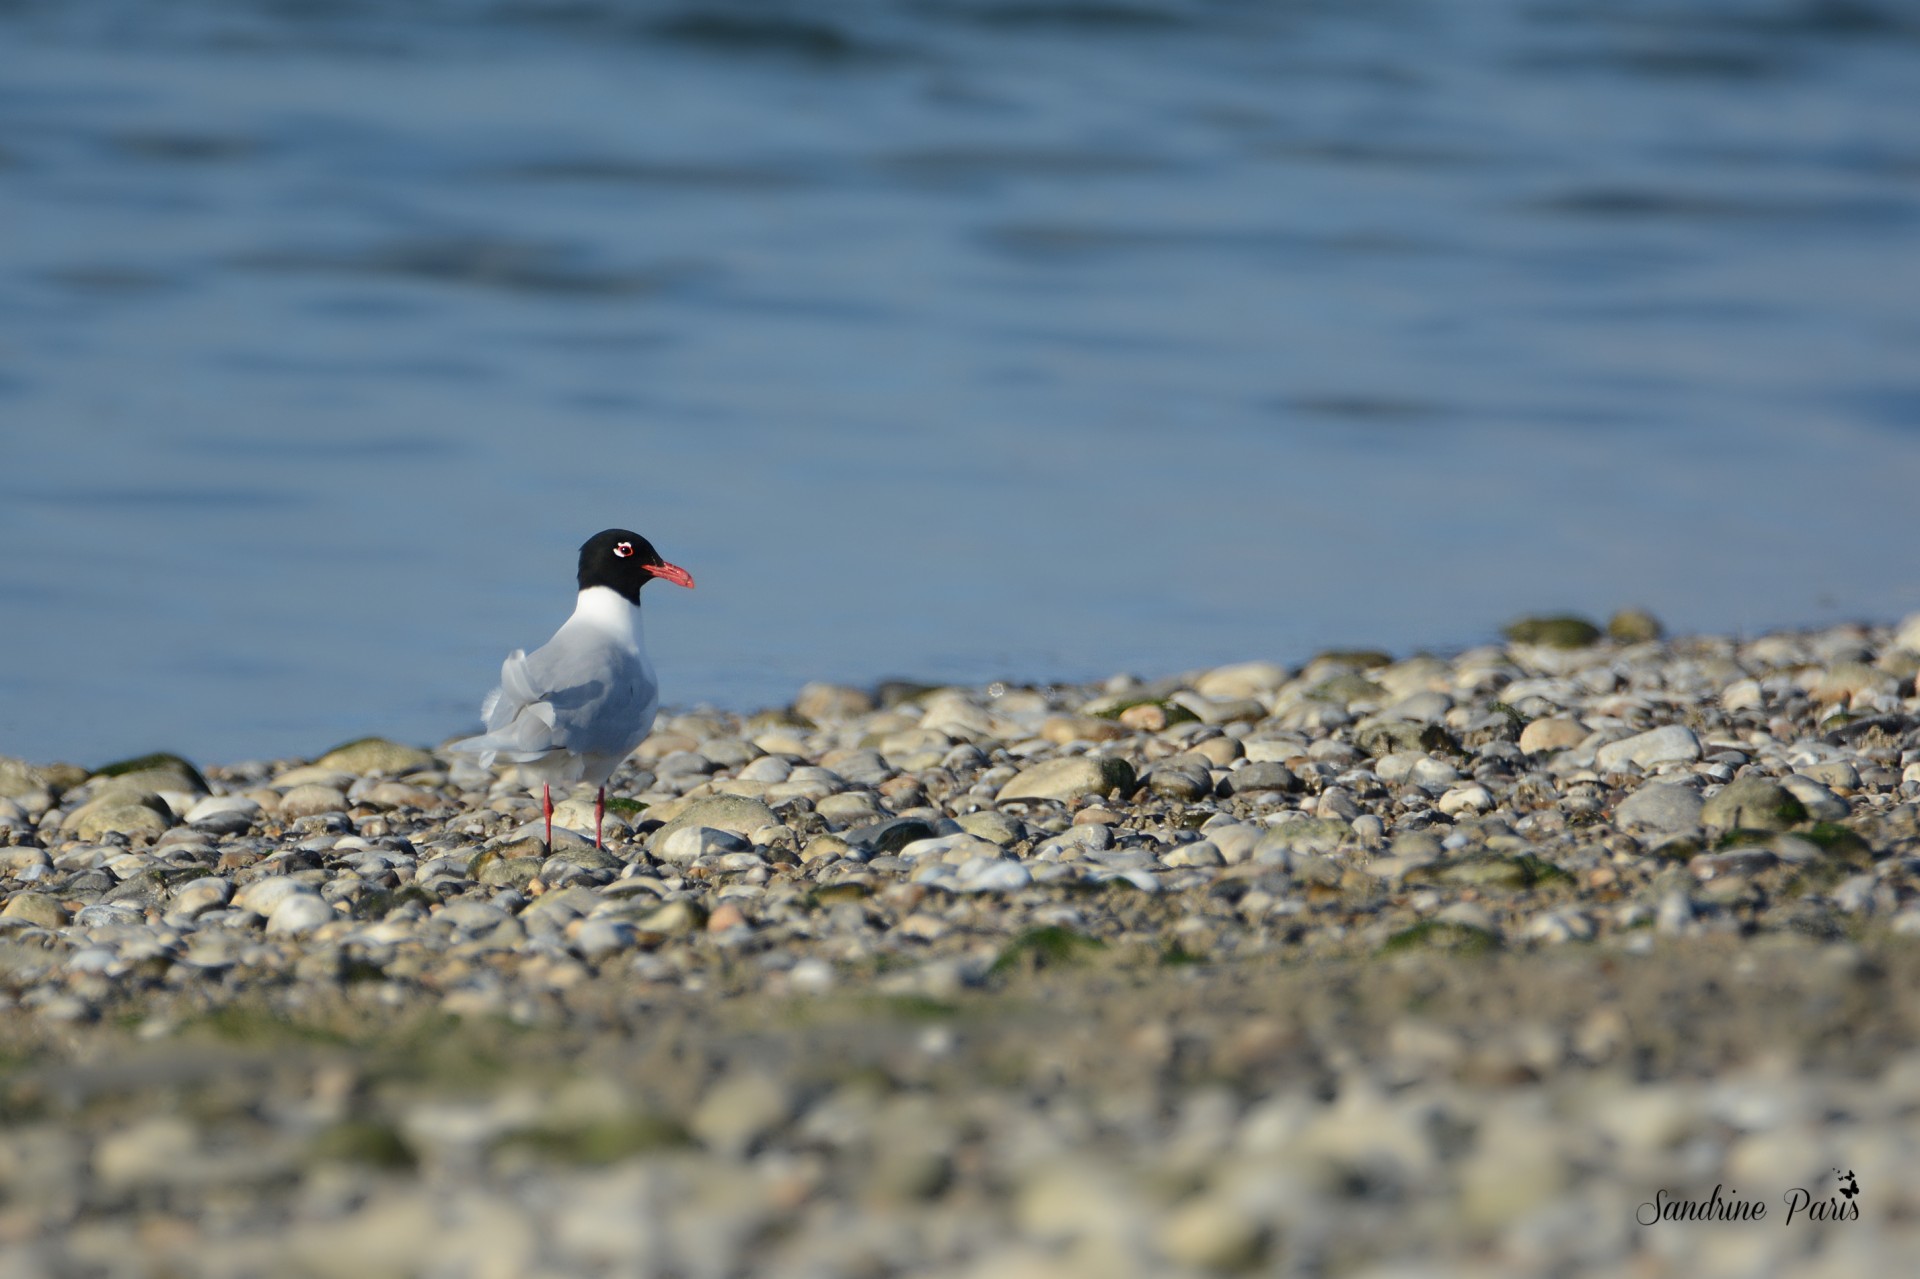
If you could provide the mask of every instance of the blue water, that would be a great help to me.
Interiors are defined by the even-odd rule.
[[[574,548],[601,526],[633,526],[700,579],[697,592],[649,591],[648,632],[670,704],[767,705],[811,678],[1064,679],[1309,653],[1325,645],[1466,646],[1522,611],[1648,605],[1681,631],[1893,617],[1920,603],[1920,5],[1862,0],[1378,0],[1372,3],[993,0],[812,4],[16,0],[0,5],[0,752],[90,762],[164,746],[207,760],[308,753],[368,731],[430,742],[469,726],[507,648],[540,643],[570,607]]]

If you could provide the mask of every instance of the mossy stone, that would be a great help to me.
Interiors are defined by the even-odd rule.
[[[682,828],[690,826],[705,826],[745,837],[761,827],[779,823],[780,819],[769,806],[756,799],[732,795],[719,795],[698,800],[687,806],[652,834],[648,846],[650,850],[659,850],[670,835]]]
[[[1485,953],[1498,949],[1501,943],[1499,937],[1484,929],[1464,923],[1438,920],[1424,920],[1389,937],[1382,947],[1382,953],[1393,953],[1424,948],[1442,949],[1468,955]]]
[[[316,762],[319,766],[356,774],[381,773],[395,775],[435,766],[435,756],[424,750],[377,737],[366,737],[337,746],[322,755]]]
[[[1601,638],[1601,630],[1588,619],[1570,615],[1554,615],[1521,618],[1504,627],[1502,633],[1509,642],[1568,650],[1589,647]]]
[[[1734,779],[1706,802],[1700,815],[1704,825],[1722,830],[1739,828],[1763,831],[1784,830],[1807,820],[1808,815],[1802,802],[1783,787],[1765,778],[1750,775]]]
[[[110,763],[97,769],[91,776],[96,779],[113,779],[118,784],[157,792],[176,791],[204,794],[210,790],[204,777],[192,763],[179,755],[166,752],[157,752]]]
[[[1336,703],[1343,706],[1364,702],[1376,703],[1386,701],[1390,695],[1384,687],[1356,673],[1349,672],[1334,676],[1315,686],[1307,695],[1312,699]]]
[[[1608,622],[1607,637],[1624,644],[1634,644],[1656,641],[1664,636],[1664,627],[1653,614],[1643,609],[1631,608],[1617,611]]]
[[[1310,664],[1327,663],[1336,663],[1362,670],[1375,669],[1391,665],[1394,659],[1386,652],[1369,649],[1335,649],[1324,651],[1316,655]]]
[[[538,876],[543,861],[537,857],[502,855],[511,853],[511,848],[480,853],[469,863],[468,877],[483,885],[523,888]]]

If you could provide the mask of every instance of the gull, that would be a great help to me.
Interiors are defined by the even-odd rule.
[[[646,538],[625,529],[610,529],[594,535],[581,547],[577,574],[578,594],[574,611],[547,643],[530,653],[517,649],[504,660],[499,684],[481,705],[485,733],[452,743],[450,749],[475,754],[484,768],[497,758],[512,762],[540,781],[548,852],[552,850],[552,784],[585,782],[599,787],[595,813],[595,846],[600,848],[606,781],[651,730],[659,704],[658,682],[644,647],[640,610],[640,588],[657,577],[691,589],[695,583],[687,571],[664,560]]]

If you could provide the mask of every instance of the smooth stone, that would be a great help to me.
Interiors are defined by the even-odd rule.
[[[900,847],[894,855],[910,861],[928,858],[955,864],[982,857],[998,857],[1000,850],[998,845],[971,834],[962,833],[915,840]]]
[[[653,851],[656,857],[667,862],[688,863],[700,858],[752,851],[752,843],[741,835],[711,827],[694,825],[681,827],[657,842]]]
[[[339,918],[324,900],[310,890],[286,897],[268,914],[265,931],[270,935],[303,935]]]
[[[1269,761],[1250,762],[1228,773],[1224,784],[1230,794],[1236,795],[1266,791],[1290,793],[1299,791],[1302,785],[1298,777],[1281,763]]]
[[[1531,721],[1522,729],[1518,743],[1520,750],[1530,754],[1573,749],[1581,744],[1589,734],[1587,728],[1575,719],[1563,717],[1549,717]]]
[[[581,833],[591,840],[595,824],[595,798],[584,797],[570,797],[556,805],[553,820],[557,828],[562,826]],[[602,815],[601,828],[603,838],[626,837],[630,831],[629,821],[618,812],[608,811]]]
[[[1411,694],[1390,705],[1381,712],[1381,718],[1436,725],[1442,724],[1454,704],[1453,699],[1443,692],[1428,690]]]
[[[623,919],[606,917],[584,919],[572,940],[575,947],[587,958],[594,959],[633,947],[638,939],[638,932],[631,922]]]
[[[1043,762],[1021,771],[1002,788],[996,797],[997,802],[1019,799],[1037,799],[1070,802],[1084,796],[1100,797],[1116,790],[1126,796],[1136,787],[1136,776],[1133,767],[1124,759],[1108,756],[1074,756]]]
[[[867,823],[881,819],[881,808],[875,796],[868,791],[848,791],[825,796],[815,801],[815,811],[828,820],[844,823]]]
[[[94,790],[101,793],[112,787],[125,787],[136,791],[161,792],[180,792],[197,795],[209,793],[207,783],[197,768],[183,757],[167,753],[157,753],[104,765],[89,778]]]
[[[815,723],[829,723],[852,719],[874,710],[875,706],[872,696],[861,689],[818,682],[803,685],[793,704],[793,713]]]
[[[1268,851],[1321,853],[1334,851],[1353,838],[1352,828],[1347,822],[1329,818],[1308,818],[1273,826],[1254,849],[1254,861],[1263,861]]]
[[[1775,866],[1778,860],[1774,853],[1766,849],[1744,848],[1704,854],[1693,857],[1688,864],[1689,870],[1702,881],[1728,876],[1750,876]]]
[[[605,848],[586,843],[584,839],[577,844],[571,841],[557,841],[543,868],[543,875],[549,876],[563,868],[569,866],[592,870],[621,870],[627,863]]]
[[[876,855],[893,855],[914,842],[934,838],[944,832],[933,823],[919,817],[903,816],[846,832],[843,836],[851,846],[864,849]]]
[[[513,918],[505,909],[492,903],[472,900],[453,900],[434,911],[430,918],[435,922],[445,924],[457,932],[472,934],[488,932]]]
[[[1616,809],[1615,822],[1624,829],[1648,831],[1663,834],[1680,834],[1699,828],[1704,805],[1698,792],[1687,785],[1652,783],[1641,787],[1621,802]]]
[[[1242,747],[1245,757],[1253,763],[1283,763],[1307,754],[1307,748],[1302,740],[1290,738],[1258,738],[1242,742]]]
[[[765,1138],[785,1124],[792,1112],[794,1102],[785,1085],[774,1077],[756,1072],[739,1072],[726,1076],[714,1085],[693,1111],[687,1128],[706,1147],[730,1158],[742,1158]]]
[[[1494,797],[1487,787],[1478,783],[1473,783],[1466,785],[1456,786],[1443,793],[1435,805],[1439,811],[1450,816],[1454,816],[1464,812],[1483,813],[1491,810],[1495,804]]]
[[[133,927],[145,924],[145,914],[141,907],[131,903],[116,902],[112,903],[95,903],[83,907],[73,915],[74,926],[86,929]]]
[[[23,878],[37,869],[51,867],[52,861],[44,850],[28,846],[0,847],[0,877]]]
[[[708,918],[706,928],[709,933],[723,933],[735,928],[751,927],[746,915],[736,903],[728,901],[717,906]]]
[[[433,767],[436,763],[434,756],[426,750],[371,736],[341,745],[322,755],[315,763],[320,767],[355,774],[381,773],[395,775]]]
[[[19,798],[45,794],[48,788],[41,776],[39,770],[25,760],[9,756],[0,756],[0,796]]]
[[[339,788],[311,783],[293,787],[282,796],[279,815],[284,822],[306,817],[345,812],[350,804],[346,796]]]
[[[1053,859],[1071,858],[1112,848],[1115,841],[1112,827],[1103,823],[1074,824],[1060,834],[1044,840],[1033,848],[1033,857]]]
[[[1629,764],[1645,772],[1661,764],[1690,762],[1699,759],[1702,753],[1699,739],[1690,727],[1676,724],[1661,727],[1606,744],[1598,748],[1595,757],[1595,768],[1602,772],[1619,772]]]
[[[1253,722],[1264,718],[1267,712],[1264,703],[1252,698],[1213,698],[1190,692],[1180,692],[1170,699],[1171,704],[1185,709],[1193,714],[1202,722],[1209,725],[1223,725],[1241,720]]]
[[[1163,764],[1150,769],[1145,780],[1152,794],[1165,798],[1188,802],[1199,800],[1212,794],[1213,785],[1209,769],[1196,765]]]
[[[1131,726],[1100,718],[1077,715],[1055,715],[1047,718],[1041,725],[1040,735],[1044,740],[1059,745],[1066,745],[1076,742],[1093,742],[1114,740],[1126,735],[1125,728]]]
[[[240,888],[230,899],[235,908],[268,917],[284,901],[297,895],[315,895],[315,891],[310,885],[285,875],[276,875],[257,879]]]
[[[1792,775],[1782,779],[1781,786],[1802,804],[1812,821],[1842,821],[1850,814],[1851,808],[1847,801],[1837,795],[1825,784],[1808,775]]]
[[[110,834],[157,837],[172,826],[171,813],[157,797],[151,802],[130,802],[116,795],[110,795],[70,813],[62,827],[86,842],[95,842]]]
[[[689,827],[707,827],[746,838],[763,826],[779,823],[780,819],[771,807],[761,801],[741,796],[714,796],[695,801],[681,809],[675,816],[652,835],[649,843],[650,851],[657,851],[678,830]]]
[[[64,927],[68,922],[68,913],[57,899],[49,895],[33,892],[22,892],[14,895],[0,911],[0,917],[21,920],[39,927],[48,928]]]
[[[1226,864],[1240,864],[1250,860],[1260,842],[1268,833],[1267,828],[1255,824],[1226,821],[1210,823],[1203,828],[1203,835],[1218,849]]]
[[[1024,823],[1013,817],[989,810],[960,815],[956,820],[962,829],[970,834],[998,845],[1007,845],[1016,843],[1027,837],[1027,829]]]
[[[828,834],[822,834],[810,839],[803,848],[801,858],[803,864],[811,863],[816,861],[842,857],[853,851],[853,846],[839,836]]]
[[[672,936],[698,932],[704,928],[707,918],[705,910],[696,903],[682,899],[668,902],[637,921],[636,927],[642,932]]]
[[[1560,615],[1521,618],[1503,628],[1503,634],[1512,643],[1518,645],[1536,645],[1552,649],[1573,650],[1587,647],[1597,642],[1602,634],[1599,628],[1586,619],[1574,616]]]
[[[258,801],[243,795],[217,795],[203,798],[188,809],[183,818],[187,824],[194,824],[218,815],[237,814],[250,820],[259,817],[263,808]]]
[[[1264,1223],[1235,1196],[1213,1193],[1190,1200],[1167,1213],[1155,1233],[1159,1249],[1167,1258],[1193,1271],[1208,1273],[1237,1273],[1255,1269],[1267,1251],[1268,1232]]]
[[[488,850],[504,856],[543,857],[565,850],[589,849],[593,847],[591,830],[583,832],[555,823],[551,829],[551,845],[549,849],[547,824],[543,818],[535,818],[489,843]]]
[[[1032,881],[1031,873],[1027,867],[1016,860],[994,856],[974,858],[958,867],[953,882],[956,891],[973,893],[1017,891],[1028,886]]]
[[[525,887],[538,877],[544,860],[538,855],[512,856],[512,849],[486,851],[474,859],[467,869],[467,876],[483,885],[520,889]],[[541,851],[536,845],[535,852]]]
[[[167,903],[167,913],[171,916],[194,918],[211,910],[225,907],[231,899],[233,891],[230,881],[218,876],[202,876],[175,887]]]
[[[1622,644],[1635,644],[1659,640],[1664,634],[1664,626],[1654,615],[1646,610],[1637,608],[1628,608],[1617,611],[1610,619],[1607,626],[1608,637]]]
[[[1408,773],[1407,780],[1416,786],[1431,793],[1443,792],[1460,780],[1460,773],[1454,766],[1446,761],[1428,756],[1423,756],[1414,762]]]
[[[348,791],[349,800],[388,810],[404,808],[428,810],[446,807],[448,802],[435,792],[396,780],[380,780],[368,786],[367,779],[363,779]],[[609,813],[610,820],[615,816]]]
[[[1209,840],[1202,840],[1179,846],[1161,859],[1168,867],[1216,867],[1226,865],[1226,860],[1218,846]]]
[[[1194,690],[1205,697],[1217,700],[1232,700],[1254,698],[1283,687],[1291,677],[1287,667],[1269,661],[1251,661],[1214,668],[1194,680]]]
[[[769,754],[756,758],[739,769],[736,777],[740,780],[774,784],[788,781],[793,771],[793,765],[787,760],[776,755]]]
[[[1853,790],[1860,786],[1860,776],[1854,765],[1844,761],[1835,761],[1808,765],[1799,770],[1799,774],[1829,788]]]
[[[1354,745],[1369,755],[1387,757],[1397,754],[1420,754],[1444,734],[1444,730],[1431,725],[1409,720],[1377,716],[1361,721],[1353,732]]]
[[[1740,828],[1772,831],[1785,830],[1806,819],[1807,813],[1802,802],[1783,786],[1762,777],[1750,775],[1740,777],[1729,783],[1703,805],[1701,819],[1705,825],[1720,829]]]
[[[276,776],[270,784],[273,789],[284,792],[303,785],[313,785],[331,787],[343,792],[359,779],[353,774],[339,769],[325,768],[315,765],[300,765]]]

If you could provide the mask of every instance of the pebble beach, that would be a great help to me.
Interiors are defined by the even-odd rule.
[[[1802,1276],[1892,1273],[1920,1244],[1920,844],[1920,621],[1738,637],[1667,637],[1647,614],[1516,622],[1502,642],[1443,657],[1354,651],[1070,687],[807,686],[786,708],[668,714],[612,782],[604,848],[594,847],[591,791],[562,803],[551,849],[523,779],[435,749],[368,738],[301,758],[218,763],[157,754],[97,768],[0,757],[0,1276],[1086,1276]],[[1660,1220],[1660,1204],[1704,1201],[1765,1202],[1765,1219]]]

